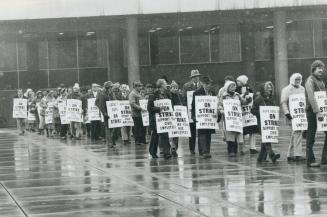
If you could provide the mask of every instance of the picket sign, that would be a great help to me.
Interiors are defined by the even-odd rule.
[[[123,126],[122,115],[121,116],[120,102],[117,100],[113,100],[115,101],[106,101],[107,111],[108,117],[109,115],[108,126],[110,128],[118,128]]]
[[[223,102],[224,111],[225,123],[226,131],[233,132],[243,133],[243,124],[242,111],[241,107],[240,100],[234,99],[224,99]]]
[[[306,106],[306,102],[305,95],[303,94],[294,94],[289,96],[289,106],[290,114],[292,117],[292,130],[295,131],[302,131],[307,130],[308,124],[305,110]]]
[[[175,124],[174,125],[173,115],[173,111],[172,104],[170,99],[160,99],[162,100],[158,100],[154,101],[154,106],[162,108],[161,109],[161,111],[155,115],[156,121],[157,133],[171,133]]]
[[[279,107],[277,106],[260,106],[259,110],[260,110],[261,131],[262,138],[262,142],[265,143],[278,143],[278,139],[279,133],[278,128],[279,130]]]
[[[27,118],[27,99],[15,98],[13,100],[13,118]]]
[[[98,108],[95,104],[95,102],[96,98],[90,98],[88,99],[87,100],[88,108],[87,112],[87,116],[89,121],[100,121],[101,119],[100,112]]]
[[[176,125],[172,128],[174,129],[169,133],[169,137],[173,138],[176,137],[191,137],[189,121],[188,116],[187,106],[174,106],[174,112],[173,123]]]
[[[218,101],[216,96],[195,96],[195,106],[196,124],[196,128],[199,129],[219,129],[218,122],[217,124],[218,112],[218,105],[217,101]]]
[[[149,112],[147,110],[148,100],[144,99],[140,100],[139,99],[140,107],[142,108],[146,110],[147,111],[143,111],[141,112],[142,118],[143,126],[149,126]]]
[[[319,110],[321,114],[324,118],[323,121],[319,121],[317,116],[317,131],[327,131],[327,104],[326,91],[318,91],[314,93],[317,104],[319,108]]]

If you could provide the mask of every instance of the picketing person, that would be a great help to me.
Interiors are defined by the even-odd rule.
[[[257,163],[267,162],[268,156],[274,164],[280,158],[280,154],[273,151],[274,144],[278,142],[279,115],[279,109],[283,112],[287,126],[291,128],[291,135],[288,150],[285,154],[287,162],[307,162],[307,167],[318,167],[327,163],[327,133],[326,135],[320,164],[317,162],[313,150],[315,139],[316,131],[327,131],[323,129],[327,122],[326,90],[323,78],[325,64],[319,60],[315,60],[311,66],[311,73],[305,82],[305,86],[301,86],[303,75],[294,72],[290,77],[288,85],[281,90],[280,107],[277,105],[273,81],[265,81],[259,88],[250,87],[247,75],[239,75],[236,80],[230,75],[225,77],[223,86],[219,90],[218,94],[214,91],[217,87],[209,76],[203,76],[197,68],[190,71],[190,80],[181,87],[175,80],[168,84],[167,77],[158,79],[154,85],[150,83],[144,85],[138,80],[134,81],[130,91],[130,86],[118,82],[106,81],[102,87],[94,82],[91,87],[80,88],[78,83],[66,88],[62,85],[54,89],[38,90],[35,95],[33,90],[29,89],[24,93],[22,89],[18,89],[13,105],[13,116],[17,121],[17,125],[20,135],[24,135],[26,130],[42,135],[46,133],[49,138],[60,138],[64,140],[70,137],[75,140],[84,139],[82,126],[86,126],[85,134],[90,136],[91,143],[98,142],[102,139],[109,148],[116,148],[121,136],[121,144],[128,145],[132,136],[136,145],[146,145],[147,132],[145,123],[149,123],[149,154],[154,159],[159,158],[161,153],[164,159],[168,160],[173,157],[178,157],[180,137],[188,138],[190,155],[195,156],[195,145],[197,140],[199,155],[206,160],[211,158],[212,137],[216,132],[221,131],[223,136],[218,138],[218,143],[227,143],[227,149],[228,157],[236,157],[238,152],[241,156],[245,154],[245,138],[249,137],[250,155],[258,154]],[[259,154],[256,148],[256,133],[261,139],[261,146]],[[302,151],[302,142],[304,135],[306,140],[306,158]],[[185,121],[183,117],[187,117],[186,125],[177,125],[177,121]],[[125,118],[129,118],[132,123],[127,126],[124,122]],[[222,129],[218,129],[218,122],[222,122]],[[180,136],[176,131],[183,129]],[[176,113],[175,108],[182,108]],[[236,125],[231,124],[232,119]],[[117,111],[113,116],[112,111]],[[147,103],[145,107],[143,101]]]

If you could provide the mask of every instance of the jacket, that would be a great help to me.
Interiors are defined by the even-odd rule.
[[[132,117],[140,117],[142,116],[141,113],[142,108],[140,106],[139,100],[142,99],[141,92],[140,94],[137,90],[133,89],[129,95],[129,100],[131,107],[132,113]]]
[[[319,108],[316,101],[314,94],[314,92],[319,91],[325,91],[325,85],[322,80],[317,79],[315,76],[311,75],[306,79],[305,86],[306,106],[306,111],[311,111],[309,112],[317,113],[319,112]]]
[[[114,100],[113,99],[113,98],[110,91],[108,90],[101,90],[97,95],[95,102],[95,104],[99,109],[103,115],[104,117],[108,118],[106,103],[106,101]]]

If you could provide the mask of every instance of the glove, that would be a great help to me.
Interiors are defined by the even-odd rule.
[[[318,121],[322,122],[324,119],[324,117],[319,113],[317,114],[318,118]]]
[[[253,102],[252,101],[252,97],[247,97],[246,99],[247,103]]]
[[[287,114],[285,115],[288,120],[292,120],[292,116],[289,114]]]

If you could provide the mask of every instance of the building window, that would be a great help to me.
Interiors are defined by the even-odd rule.
[[[106,40],[100,37],[100,33],[91,31],[87,32],[79,33],[78,38],[78,47],[79,63],[79,67],[104,67],[106,66],[107,58],[107,47]]]
[[[74,33],[59,33],[57,34],[52,36],[49,40],[49,64],[51,69],[62,68],[76,68],[77,66],[77,59],[76,38],[76,34]]]
[[[268,29],[264,27],[266,29],[260,29],[254,32],[255,48],[255,60],[270,60],[272,59],[274,55],[273,34],[273,30],[268,28]]]
[[[187,27],[183,29],[181,27],[180,32],[181,62],[185,63],[209,62],[209,33],[207,32],[203,32],[206,30],[202,29],[187,29],[191,27]]]
[[[313,36],[312,21],[295,21],[287,23],[287,39],[288,43],[287,45],[288,53],[288,57],[291,58],[311,58],[314,56],[313,51]]]
[[[16,70],[17,68],[16,45],[16,41],[14,40],[10,40],[9,38],[5,37],[1,37],[0,46],[0,70],[3,71],[9,71]],[[13,36],[14,38],[16,37],[14,36]]]
[[[214,26],[210,28],[211,46],[211,54],[212,62],[240,62],[241,60],[241,55],[240,32],[239,25],[231,25],[233,24],[227,25],[228,24],[224,25]]]
[[[325,20],[313,20],[313,25],[315,45],[315,50],[314,48],[315,53],[315,57],[327,57],[327,21]]]
[[[139,59],[140,65],[148,65],[150,64],[149,51],[149,39],[147,34],[139,34],[138,40],[139,50]],[[127,61],[128,55],[127,46],[127,42],[126,38],[123,38],[124,56],[124,66],[127,66],[128,64],[128,59]]]
[[[151,59],[151,63],[154,64],[175,64],[179,63],[179,50],[178,31],[173,29],[162,29],[155,32],[150,33],[150,39]]]

